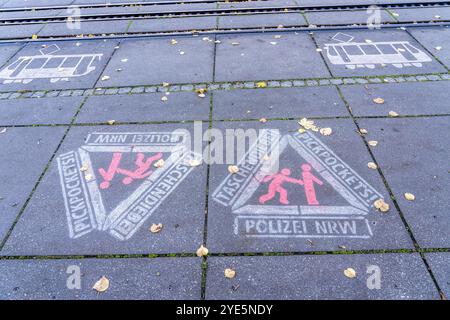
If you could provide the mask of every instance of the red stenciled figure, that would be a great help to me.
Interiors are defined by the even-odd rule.
[[[277,192],[280,196],[279,201],[282,204],[289,204],[287,196],[287,190],[283,188],[282,184],[286,182],[293,183],[303,185],[302,180],[289,177],[291,173],[290,169],[284,168],[278,173],[264,177],[261,182],[265,183],[271,181],[268,188],[268,193],[261,196],[259,199],[260,204],[263,204],[268,201],[274,198]]]
[[[116,173],[119,173],[126,176],[122,181],[123,184],[127,185],[131,183],[135,180],[143,179],[147,177],[153,173],[153,171],[149,170],[153,162],[154,162],[162,158],[162,153],[159,153],[151,157],[144,161],[145,157],[144,153],[138,153],[135,163],[137,167],[134,171],[123,169],[119,167],[122,156],[122,153],[113,153],[112,160],[107,171],[103,168],[99,168],[99,174],[103,177],[104,181],[100,183],[100,189],[106,189],[110,187],[110,183],[113,179]]]
[[[303,182],[305,193],[307,199],[308,205],[319,205],[319,202],[317,201],[314,183],[316,183],[323,186],[323,182],[316,177],[311,173],[311,166],[308,164],[304,164],[301,166],[302,170],[302,174]]]

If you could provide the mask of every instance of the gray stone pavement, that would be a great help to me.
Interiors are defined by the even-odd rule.
[[[220,28],[265,28],[286,25],[364,23],[364,11],[327,17],[328,12],[187,17],[84,22],[82,31],[67,30],[62,23],[34,24],[0,28],[0,53],[0,171],[0,299],[439,299],[449,295],[449,200],[450,174],[448,89],[450,84],[449,28],[434,26],[364,30],[349,29],[294,31],[282,28],[252,32],[171,34],[123,39],[110,34],[117,32],[187,31]],[[269,150],[253,164],[234,142],[226,142],[226,129],[256,129]],[[303,5],[318,5],[315,0],[220,3],[225,8]],[[63,40],[15,41],[25,36],[75,35],[80,33],[107,34],[108,39],[70,38]],[[271,164],[271,151],[280,147],[279,185],[268,177],[263,169]],[[206,162],[222,155],[213,147],[222,143],[235,150],[225,164]],[[398,9],[399,17],[383,11],[383,21],[404,21],[408,14],[429,17],[411,9]],[[319,129],[332,128],[330,136],[311,129],[302,132],[298,123],[302,118],[312,119]],[[0,1],[2,7],[49,5],[46,1],[10,1]],[[91,286],[104,275],[111,282],[105,293],[96,293]],[[57,0],[52,5],[104,3],[99,0]],[[127,8],[131,10],[180,10],[181,5]],[[373,203],[380,198],[390,206],[387,212],[378,211]],[[209,249],[209,255],[200,259],[195,253],[202,243]],[[321,0],[320,4],[350,4],[348,0]],[[237,271],[233,280],[223,276],[227,267]],[[188,8],[214,8],[213,4],[187,4]],[[343,272],[350,267],[356,271],[356,278],[347,277]],[[81,275],[80,287],[74,288],[77,272]],[[237,173],[229,173],[231,163],[240,169]],[[194,152],[182,152],[189,142]],[[404,193],[414,194],[415,200],[407,200]],[[151,228],[163,224],[158,232]]]

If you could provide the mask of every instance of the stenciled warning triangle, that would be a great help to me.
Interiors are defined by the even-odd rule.
[[[329,216],[363,216],[369,212],[369,208],[376,199],[383,197],[330,149],[325,145],[311,132],[288,134],[281,137],[274,130],[266,130],[258,139],[239,163],[238,167],[244,169],[235,174],[229,174],[226,178],[213,193],[213,199],[225,206],[231,206],[232,212],[241,215],[269,215],[274,214],[278,215]],[[259,156],[259,162],[253,165],[248,165],[249,155],[259,153],[256,149],[267,150],[268,154],[281,154],[289,147],[293,148],[325,181],[329,183],[332,187],[348,204],[343,206],[317,205],[284,205],[248,204],[249,200],[261,185],[261,180],[267,175],[278,171],[278,157],[269,157],[268,161]],[[240,184],[238,188],[230,188],[236,184]],[[241,175],[237,180],[236,175]]]
[[[200,159],[200,156],[186,151],[185,144],[186,132],[147,132],[107,133],[103,132],[93,133],[88,136],[84,145],[79,148],[77,152],[71,151],[61,155],[57,158],[69,227],[69,234],[71,238],[78,238],[96,229],[100,231],[108,231],[112,235],[120,240],[129,239],[158,207],[192,170],[188,163],[191,158]],[[153,172],[147,177],[139,181],[139,184],[129,196],[121,200],[116,207],[108,212],[105,207],[100,185],[103,180],[97,168],[93,164],[92,157],[93,153],[121,153],[164,154],[164,166],[157,168],[153,168]],[[77,224],[77,213],[73,207],[74,197],[71,197],[70,182],[72,186],[75,181],[82,187],[82,195],[76,198],[77,203],[82,198],[89,216],[89,224]],[[86,166],[92,178],[87,181],[80,173],[75,177],[66,177],[65,165],[73,163],[75,168]],[[175,170],[177,178],[173,179],[170,175],[175,175]],[[164,190],[159,187],[165,183]]]

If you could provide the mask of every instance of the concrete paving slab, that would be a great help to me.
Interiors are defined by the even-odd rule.
[[[219,8],[250,8],[271,7],[279,7],[294,6],[296,5],[298,1],[294,0],[269,0],[267,1],[256,1],[234,2],[227,2],[229,3],[223,2],[219,3]]]
[[[394,14],[397,21],[404,22],[408,22],[435,21],[437,22],[443,20],[450,20],[450,7],[442,7],[434,8],[429,8],[404,9],[391,9],[390,11]]]
[[[430,266],[433,273],[437,281],[440,288],[446,297],[450,296],[450,282],[448,278],[449,267],[450,263],[450,252],[435,252],[433,253],[426,253],[425,256],[427,261]]]
[[[283,13],[281,14],[259,14],[241,15],[237,15],[219,16],[218,21],[219,28],[235,29],[242,28],[250,28],[273,27],[277,27],[281,25],[285,27],[294,26],[306,26],[306,21],[300,13]]]
[[[303,78],[330,77],[329,73],[321,60],[313,42],[307,33],[283,33],[282,37],[278,39],[272,34],[259,34],[218,36],[217,39],[222,42],[217,46],[216,53],[216,58],[215,81],[224,81],[261,80],[269,80]],[[272,58],[277,56],[277,60]]]
[[[69,124],[83,100],[83,97],[62,97],[60,98],[44,98],[0,100],[0,114],[2,114],[2,118],[0,120],[0,125],[28,125],[51,124]]]
[[[131,22],[131,20],[117,20],[115,21],[85,21],[80,24],[80,28],[70,29],[66,23],[54,23],[48,24],[39,32],[38,36],[44,37],[71,36],[75,36],[82,35],[87,36],[91,34],[100,35],[104,34],[117,33],[125,33],[127,29]]]
[[[323,52],[324,57],[331,71],[334,76],[362,76],[385,75],[412,74],[446,72],[446,70],[418,43],[405,31],[399,30],[365,30],[341,31],[340,30],[323,32],[319,31],[315,32],[314,36]]]
[[[261,133],[256,150],[260,150],[260,161],[250,162],[256,155],[242,162],[235,159],[227,159],[228,162],[233,162],[242,169],[236,175],[229,174],[227,165],[213,165],[210,172],[207,245],[211,253],[277,252],[330,251],[340,250],[341,245],[349,250],[366,249],[388,249],[411,248],[411,242],[398,213],[393,206],[377,171],[368,168],[368,163],[372,161],[351,120],[345,119],[324,120],[316,121],[317,126],[332,128],[333,134],[326,137],[315,134],[297,132],[299,126],[296,121],[242,122],[216,123],[212,127],[250,129],[279,129],[279,136],[274,133]],[[279,146],[280,156],[279,169],[274,168],[275,173],[279,171],[295,179],[284,182],[279,192],[272,192],[278,182],[272,182],[266,172],[271,165],[270,158],[272,151],[272,144],[276,149],[277,144],[267,143],[282,135]],[[309,170],[318,179],[316,187],[305,189],[296,179],[311,179],[303,173]],[[381,197],[390,204],[390,211],[386,213],[378,212],[372,204]],[[264,160],[264,154],[269,154],[269,160]],[[287,201],[283,197],[283,193],[287,193]],[[255,144],[249,141],[249,145]]]
[[[173,83],[195,83],[208,82],[212,81],[214,42],[204,41],[200,37],[196,38],[192,38],[176,37],[177,44],[171,44],[172,38],[162,38],[147,40],[137,40],[123,41],[104,71],[103,75],[111,76],[109,80],[97,82],[99,86],[128,86],[141,85],[160,84],[164,82]],[[117,72],[118,68],[122,71]]]
[[[63,136],[65,129],[64,127],[42,127],[38,128],[9,128],[4,132],[0,134],[0,145],[2,152],[0,155],[0,181],[9,182],[0,184],[0,211],[2,214],[2,219],[0,219],[0,242],[3,240],[16,218],[48,162]]]
[[[217,120],[230,119],[250,119],[273,118],[294,118],[328,116],[350,116],[335,87],[327,87],[284,88],[274,88],[220,91],[214,92],[213,119]]]
[[[378,84],[343,86],[340,87],[344,97],[349,104],[355,116],[387,116],[390,111],[395,111],[402,115],[427,115],[450,114],[450,106],[448,103],[448,93],[450,89],[450,81],[440,81],[438,82],[417,82],[386,84]],[[384,99],[384,104],[376,104],[373,100],[380,97]]]
[[[2,66],[17,52],[22,48],[22,45],[20,44],[4,44],[0,45],[0,66]]]
[[[194,253],[202,242],[205,204],[206,166],[191,167],[187,163],[189,153],[180,158],[180,145],[184,138],[182,133],[172,133],[177,129],[188,129],[192,126],[178,124],[164,125],[73,127],[68,134],[48,172],[42,181],[2,251],[2,254],[19,255],[72,255],[126,253]],[[164,228],[158,233],[151,233],[148,228],[161,222]],[[158,159],[166,160],[161,168],[154,167]]]
[[[356,255],[309,255],[305,256],[213,257],[208,258],[208,270],[206,288],[206,299],[211,300],[221,299],[228,300],[243,299],[262,300],[325,299],[368,300],[402,300],[425,299],[439,299],[439,294],[419,254],[378,254]],[[236,272],[236,276],[233,280],[224,277],[225,268],[233,268]],[[348,278],[343,274],[346,268],[353,268],[356,272],[356,278]],[[379,286],[375,278],[380,276]]]
[[[209,92],[206,98],[201,98],[194,92],[173,92],[168,95],[164,93],[100,96],[90,96],[76,120],[77,123],[104,123],[112,119],[121,122],[167,121],[204,120],[209,120],[210,104]],[[167,97],[167,101],[162,101],[161,97]]]
[[[61,13],[61,9],[56,9],[58,10],[41,10],[19,11],[9,11],[1,12],[1,15],[2,19],[13,18],[27,18],[48,17],[54,17]]]
[[[182,2],[178,4],[165,4],[166,0],[161,0],[159,4],[153,5],[138,6],[139,12],[178,12],[198,10],[213,9],[217,8],[217,3],[213,2],[207,3],[206,2],[200,3],[184,3]],[[146,2],[159,2],[157,1],[150,1],[150,0]]]
[[[109,40],[89,41],[81,41],[48,42],[36,44],[30,43],[17,53],[0,71],[0,91],[29,90],[76,89],[81,89],[90,88],[94,85],[118,42]]]
[[[181,18],[172,18],[166,19],[162,18],[154,19],[135,19],[130,26],[129,31],[130,33],[145,32],[155,32],[178,31],[189,31],[196,30],[215,29],[217,24],[217,18],[213,16],[206,16],[208,17]]]
[[[26,38],[30,38],[31,40],[32,35],[37,34],[41,30],[43,26],[41,25],[35,24],[33,25],[14,25],[5,26],[5,25],[0,27],[0,39],[9,39]]]
[[[372,119],[358,120],[361,126],[366,128],[369,132],[366,139],[379,141],[378,145],[373,148],[373,152],[389,184],[406,219],[409,224],[416,239],[421,247],[434,248],[449,247],[450,243],[448,232],[450,225],[450,220],[448,214],[448,209],[450,202],[447,191],[450,185],[450,177],[448,161],[450,154],[450,148],[448,138],[450,131],[447,117],[434,118]],[[412,201],[405,200],[404,192],[415,194],[416,199]]]
[[[15,1],[10,1],[6,2],[3,6],[5,8],[29,8],[47,6],[49,5],[48,1],[44,0],[13,0]],[[52,5],[54,6],[59,5],[69,5],[74,1],[72,0],[52,0],[51,6]]]
[[[448,68],[450,68],[450,29],[446,28],[424,29],[415,28],[410,31],[412,35],[440,61]]]
[[[1,281],[0,299],[5,300],[72,300],[76,299],[101,300],[120,299],[145,300],[200,299],[201,285],[201,258],[183,258],[97,259],[88,259],[26,260],[0,260],[0,277]],[[109,289],[102,293],[98,293],[91,287],[103,276],[107,277],[110,282]],[[80,286],[78,290],[76,280],[76,275],[80,275]]]
[[[313,25],[328,25],[351,24],[367,24],[370,14],[365,10],[344,11],[340,11],[322,12],[310,12],[304,13],[309,23]],[[396,20],[387,12],[383,10],[380,10],[380,23],[392,22]]]

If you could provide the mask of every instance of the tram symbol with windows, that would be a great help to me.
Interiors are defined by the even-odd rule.
[[[0,71],[0,79],[3,79],[3,84],[18,83],[22,83],[26,84],[35,79],[48,79],[52,83],[60,81],[69,81],[69,78],[80,77],[89,74],[97,68],[93,65],[96,60],[100,61],[104,54],[76,54],[58,55],[52,54],[60,49],[56,45],[52,45],[52,51],[47,50],[47,52],[40,50],[41,55],[23,56],[19,57]]]
[[[423,63],[432,61],[430,57],[424,52],[412,45],[407,41],[373,42],[362,42],[364,43],[351,42],[353,37],[338,32],[333,38],[340,43],[325,44],[325,51],[330,62],[335,65],[344,65],[347,69],[364,68],[374,69],[376,65],[391,65],[398,68],[408,67],[412,66],[421,68]]]

